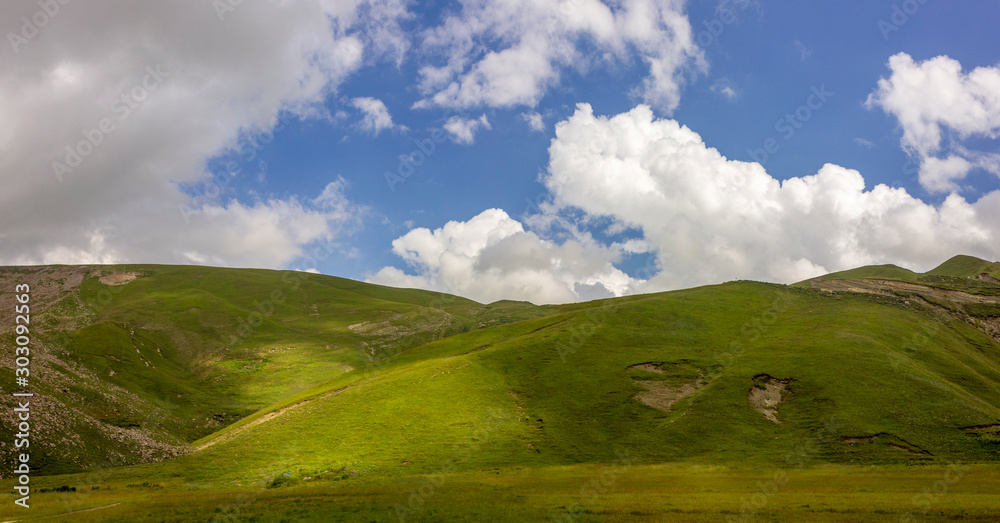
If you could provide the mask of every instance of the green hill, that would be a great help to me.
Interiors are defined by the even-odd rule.
[[[908,509],[912,494],[887,497],[877,474],[888,474],[897,488],[956,463],[979,467],[978,480],[967,480],[952,499],[998,511],[994,497],[977,498],[1000,464],[1000,329],[1000,296],[990,295],[991,281],[975,280],[982,288],[945,289],[979,268],[960,260],[936,274],[916,275],[892,265],[860,269],[826,282],[856,287],[790,286],[745,282],[545,308],[511,300],[488,305],[430,292],[394,289],[305,273],[162,266],[9,268],[2,271],[3,288],[32,279],[41,376],[33,388],[61,410],[38,428],[42,474],[92,471],[68,476],[42,476],[39,485],[100,485],[98,493],[59,494],[64,508],[47,508],[50,514],[125,502],[100,514],[109,519],[135,518],[146,502],[182,521],[219,498],[245,511],[245,519],[389,520],[400,504],[411,519],[640,519],[663,520],[676,509],[719,519],[745,510],[741,482],[770,469],[815,470],[828,480],[798,476],[803,504],[771,506],[775,519],[823,519],[824,508],[809,485],[826,484],[857,505],[859,520]],[[666,480],[703,482],[689,508],[658,504],[673,487],[647,485]],[[279,486],[307,508],[301,513],[256,501]],[[607,498],[583,496],[580,486],[611,471],[618,482],[604,486]],[[83,443],[76,453],[45,426],[56,421]],[[891,276],[907,287],[864,287]],[[862,484],[874,497],[844,494]],[[583,502],[609,512],[578,512]],[[858,484],[845,478],[871,473]]]
[[[906,281],[916,281],[920,275],[909,270],[894,265],[888,264],[886,265],[868,266],[842,271],[831,273],[821,277],[820,279],[826,281],[840,279],[884,279]],[[809,280],[795,284],[798,286],[808,286]]]
[[[107,464],[118,465],[161,460],[187,451],[187,444],[274,403],[355,369],[445,336],[529,317],[545,308],[526,309],[520,304],[481,305],[466,299],[417,290],[395,289],[306,273],[179,266],[136,266],[104,267],[41,267],[0,269],[0,299],[7,299],[16,283],[29,283],[32,289],[34,361],[32,389],[49,407],[38,412],[39,447],[32,461],[42,473],[70,472]],[[14,454],[9,424],[0,431],[0,452],[6,460]],[[13,342],[13,323],[0,313],[6,342]],[[13,384],[12,365],[0,369],[2,383]],[[5,411],[14,406],[12,397],[4,396]],[[76,445],[65,449],[66,434]]]
[[[993,263],[974,257],[962,255],[958,255],[950,259],[934,269],[926,273],[927,275],[938,276],[946,276],[964,278],[973,278],[983,274],[988,274],[994,277],[1000,277],[1000,263]]]
[[[990,262],[974,257],[963,255],[958,255],[946,261],[937,267],[925,273],[918,273],[892,264],[869,266],[831,273],[817,279],[825,281],[839,279],[884,279],[904,281],[917,281],[923,277],[932,276],[956,278],[975,278],[984,274],[996,278],[1000,278],[1000,262]],[[795,285],[804,286],[808,285],[808,280]]]

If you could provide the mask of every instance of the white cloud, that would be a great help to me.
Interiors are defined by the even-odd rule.
[[[558,84],[563,70],[568,68],[583,72],[596,64],[638,59],[648,68],[648,74],[636,92],[643,100],[668,112],[676,108],[687,72],[705,70],[706,65],[701,51],[694,42],[691,25],[683,12],[684,0],[630,0],[606,3],[599,0],[499,0],[463,0],[460,12],[447,17],[441,25],[425,32],[422,47],[443,64],[422,67],[420,88],[425,97],[416,107],[439,106],[449,108],[535,106],[549,88]]]
[[[244,2],[219,19],[211,3],[163,3],[139,5],[94,1],[81,6],[67,5],[38,36],[14,53],[10,45],[0,48],[0,113],[6,124],[0,132],[0,172],[4,172],[4,189],[0,194],[0,224],[7,224],[0,263],[187,262],[273,267],[288,265],[312,243],[332,240],[343,228],[355,225],[357,212],[345,212],[342,187],[336,182],[317,200],[265,198],[250,203],[233,200],[226,176],[213,185],[205,162],[276,126],[281,115],[293,118],[327,117],[322,101],[363,64],[364,56],[397,52],[367,48],[358,27],[374,29],[380,22],[359,15],[360,1],[312,3]],[[37,10],[36,4],[11,4],[3,6],[4,20],[16,20]],[[53,163],[72,164],[72,172],[54,174]],[[207,188],[209,194],[193,196],[179,186]]]
[[[434,231],[424,228],[414,229],[393,242],[393,251],[417,271],[417,275],[409,275],[394,267],[386,267],[369,278],[371,282],[394,286],[430,289],[455,293],[485,303],[503,299],[517,299],[540,303],[559,303],[622,294],[627,290],[630,278],[612,265],[618,256],[614,249],[602,247],[591,241],[568,240],[560,245],[540,238],[532,232],[526,232],[521,224],[499,209],[490,209],[465,222],[453,221]]]
[[[853,140],[859,145],[867,149],[871,149],[875,147],[875,144],[869,140],[862,138],[858,137]]]
[[[710,89],[713,92],[721,95],[728,100],[731,101],[735,100],[738,94],[728,79],[722,79],[713,83]]]
[[[452,292],[478,300],[526,299],[541,303],[570,301],[636,292],[651,292],[746,278],[789,283],[834,271],[876,263],[894,263],[916,270],[927,270],[958,252],[991,258],[1000,239],[1000,191],[991,192],[973,203],[953,193],[939,206],[929,205],[900,189],[879,185],[868,191],[859,172],[827,163],[817,174],[778,181],[759,164],[730,160],[706,145],[698,134],[670,119],[655,119],[648,105],[611,117],[596,117],[588,104],[581,104],[574,115],[557,125],[544,182],[553,200],[528,220],[534,228],[530,232],[502,211],[493,208],[466,222],[451,222],[438,230],[415,229],[393,242],[394,251],[417,272],[413,275],[388,266],[370,278],[372,282]],[[606,235],[635,230],[642,236],[604,246],[579,229],[611,219]],[[615,267],[625,253],[652,252],[652,264],[632,279]],[[567,237],[561,244],[538,235],[545,233]]]
[[[817,174],[780,181],[771,177],[760,164],[729,160],[703,142],[698,134],[670,119],[657,120],[645,105],[611,118],[594,116],[591,107],[583,103],[572,117],[556,126],[556,137],[550,148],[550,170],[544,181],[555,199],[549,213],[564,209],[580,209],[590,217],[608,216],[642,232],[645,239],[655,248],[662,271],[637,289],[667,289],[740,278],[790,282],[828,272],[874,263],[895,263],[915,269],[927,269],[958,252],[989,257],[1000,237],[1000,192],[991,193],[973,204],[954,194],[939,207],[930,206],[902,190],[880,185],[867,191],[861,173],[828,163]]]
[[[957,189],[953,181],[964,176],[972,168],[958,169],[959,163],[952,159],[962,148],[954,143],[972,137],[995,139],[1000,135],[1000,67],[979,67],[966,74],[959,62],[946,56],[941,56],[917,63],[905,52],[891,56],[888,65],[891,71],[891,77],[879,79],[877,90],[870,95],[866,102],[867,107],[880,107],[898,120],[903,132],[901,142],[904,149],[922,161],[932,158],[937,160],[933,165],[920,168],[928,171],[925,188],[931,192]],[[941,169],[946,165],[951,167],[946,172],[949,177],[941,184]],[[976,163],[977,167],[990,168],[988,163]],[[967,161],[977,154],[965,155]],[[943,153],[947,160],[937,157]]]
[[[544,132],[545,128],[545,124],[542,115],[536,112],[528,112],[521,115],[523,120],[528,123],[530,129],[535,132]]]
[[[452,140],[459,144],[470,145],[475,142],[475,134],[480,128],[491,129],[491,125],[484,113],[479,119],[468,119],[457,116],[453,116],[446,121],[443,127],[451,136]]]
[[[656,119],[648,105],[611,117],[596,117],[588,104],[580,104],[573,116],[556,125],[556,137],[549,148],[550,166],[543,179],[552,200],[540,206],[540,213],[527,218],[531,231],[499,209],[488,210],[466,222],[450,222],[438,230],[416,228],[393,242],[393,251],[409,264],[415,275],[387,266],[369,279],[377,283],[451,292],[483,302],[506,298],[555,303],[639,292],[652,292],[745,278],[788,283],[868,264],[893,263],[916,270],[927,270],[959,252],[991,259],[1000,240],[1000,191],[991,192],[973,203],[953,193],[939,206],[928,205],[902,189],[879,185],[868,191],[860,172],[827,163],[817,174],[778,181],[759,164],[730,160],[706,145],[698,134],[670,119]],[[652,253],[651,263],[631,278],[614,265],[629,253]],[[583,230],[598,225],[612,238],[629,230],[631,237],[604,246]],[[564,237],[561,243],[542,236]]]
[[[964,179],[968,172],[972,170],[973,164],[960,156],[950,156],[945,159],[931,157],[924,160],[919,169],[919,182],[928,192],[935,193],[953,192],[959,190],[956,180]]]
[[[385,104],[381,100],[370,97],[359,97],[351,99],[351,104],[365,114],[359,125],[362,129],[376,136],[384,130],[392,130],[395,126],[391,116]]]

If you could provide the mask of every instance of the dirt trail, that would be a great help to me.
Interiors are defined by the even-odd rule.
[[[198,452],[218,443],[230,440],[246,430],[274,419],[289,411],[315,401],[338,395],[343,392],[354,387],[352,386],[347,386],[327,393],[320,396],[308,399],[269,413],[203,444],[193,448],[192,452]]]

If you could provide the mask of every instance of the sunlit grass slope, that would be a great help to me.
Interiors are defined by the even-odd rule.
[[[288,470],[301,479],[343,469],[362,475],[390,475],[512,466],[530,466],[614,461],[618,451],[627,450],[637,462],[687,461],[701,463],[780,462],[792,448],[810,447],[809,461],[848,463],[929,462],[956,459],[988,461],[1000,458],[997,437],[968,428],[1000,422],[1000,346],[972,327],[908,307],[902,300],[859,295],[837,296],[758,283],[735,283],[684,291],[557,308],[552,316],[454,336],[411,349],[381,369],[350,373],[197,442],[199,450],[173,464],[198,480],[222,479],[261,485]],[[764,376],[787,383],[773,422],[753,407],[747,396]],[[691,383],[693,391],[672,405],[669,413],[636,400],[651,380],[676,388]],[[662,372],[645,371],[639,364],[651,364]]]
[[[186,444],[274,403],[362,367],[439,338],[541,314],[544,308],[513,302],[484,305],[463,298],[424,291],[382,287],[344,279],[300,272],[179,266],[125,266],[0,268],[0,299],[11,292],[15,283],[30,282],[32,288],[34,364],[32,390],[36,393],[38,438],[32,464],[42,473],[55,473],[162,459],[183,450]],[[0,432],[4,456],[13,452],[10,426],[6,422]],[[0,372],[5,384],[13,385],[13,371],[6,365]],[[3,340],[13,342],[13,323],[4,322]],[[13,407],[6,395],[4,410]]]

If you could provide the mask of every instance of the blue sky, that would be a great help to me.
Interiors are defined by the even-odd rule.
[[[4,137],[10,186],[8,209],[60,209],[35,225],[17,226],[5,216],[0,245],[3,263],[180,263],[310,269],[347,278],[443,290],[485,301],[504,298],[559,302],[748,278],[787,282],[867,263],[897,263],[922,271],[959,252],[995,259],[1000,255],[1000,164],[996,140],[1000,126],[1000,44],[994,28],[1000,9],[996,2],[904,2],[628,1],[566,0],[553,9],[551,2],[351,1],[308,7],[172,4],[149,11],[67,4],[34,34],[17,20],[37,14],[37,6],[4,7],[8,42],[3,59],[7,85],[0,112],[25,123],[24,137]],[[73,173],[53,178],[82,134],[106,117],[109,94],[143,83],[143,65],[162,64],[170,73]],[[386,181],[421,144],[434,147],[407,178]],[[319,245],[329,246],[322,261],[305,256]],[[471,135],[457,132],[462,125],[478,126]],[[113,21],[98,20],[101,9],[110,11]],[[873,191],[880,183],[902,191]]]

